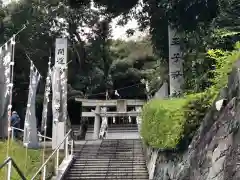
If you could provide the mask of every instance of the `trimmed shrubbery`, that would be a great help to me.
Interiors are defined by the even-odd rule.
[[[213,70],[214,78],[210,81],[212,81],[212,86],[204,92],[185,96],[186,97],[181,98],[177,98],[165,100],[159,100],[155,99],[150,101],[144,106],[142,114],[142,125],[141,134],[145,143],[151,147],[160,148],[176,148],[183,143],[185,147],[185,149],[192,139],[196,131],[199,127],[205,115],[215,99],[219,92],[219,90],[227,85],[228,76],[232,69],[233,64],[240,58],[240,44],[238,43],[235,50],[231,52],[226,52],[219,50],[210,50],[208,54],[210,58],[216,59],[216,67],[214,71]]]
[[[183,149],[187,147],[187,146],[191,141],[196,131],[199,127],[204,117],[208,110],[211,106],[213,101],[214,96],[215,98],[215,92],[214,94],[209,91],[206,91],[206,92],[188,95],[186,98],[186,102],[183,107],[182,110],[184,113],[184,128],[181,141],[181,144],[179,144]]]
[[[153,147],[170,148],[174,148],[178,143],[181,139],[181,136],[183,132],[183,126],[184,124],[183,119],[184,113],[181,109],[185,103],[185,99],[172,99],[171,101],[167,100],[156,100],[158,99],[150,101],[144,106],[142,116],[143,119],[141,133],[146,144],[147,144]]]
[[[142,125],[141,134],[145,143],[151,147],[160,148],[175,148],[182,143],[186,144],[191,140],[195,132],[198,128],[208,109],[212,103],[212,95],[205,93],[197,93],[199,94],[189,95],[184,98],[179,98],[168,100],[164,100],[156,99],[150,101],[144,106],[142,116],[143,120]]]

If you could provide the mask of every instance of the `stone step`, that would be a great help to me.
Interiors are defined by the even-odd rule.
[[[124,159],[126,160],[118,159],[98,159],[98,161],[94,161],[94,159],[83,160],[77,159],[75,160],[75,164],[83,164],[87,162],[89,164],[95,164],[93,163],[97,164],[104,163],[109,163],[109,162],[113,164],[115,163],[116,164],[130,164],[134,163],[136,164],[141,163],[145,163],[145,160],[138,160],[136,159],[132,160]]]
[[[138,126],[108,126],[108,129],[134,129],[138,128]],[[80,127],[79,127],[75,127],[71,129],[76,130],[80,129]],[[95,128],[93,127],[88,127],[87,130],[91,130],[89,129],[93,130]]]
[[[100,161],[102,162],[103,161],[109,159],[113,159],[112,162],[116,161],[120,161],[120,162],[128,160],[132,162],[132,161],[136,163],[137,162],[141,162],[141,161],[145,162],[145,159],[143,158],[129,158],[115,157],[117,158],[111,157],[101,157],[99,158],[92,156],[87,156],[89,157],[85,156],[85,157],[83,156],[79,159],[86,158],[90,159],[87,161],[90,161],[92,159],[96,159],[96,158]],[[78,160],[80,161],[82,160]]]
[[[83,157],[81,156],[95,156],[104,157],[104,156],[109,158],[110,157],[114,157],[112,158],[117,157],[121,157],[125,158],[123,157],[127,158],[131,157],[140,158],[144,158],[144,156],[142,155],[137,156],[137,152],[136,155],[133,155],[133,153],[129,154],[117,153],[119,154],[112,154],[108,153],[110,154],[98,153],[75,153],[75,156],[81,158]]]
[[[118,168],[123,168],[123,169],[125,168],[134,169],[133,167],[137,167],[135,169],[137,170],[141,170],[145,169],[145,163],[143,162],[141,163],[137,163],[134,165],[131,163],[127,164],[125,163],[119,164],[115,163],[117,164],[111,163],[113,164],[106,163],[92,164],[84,163],[80,164],[76,164],[72,165],[71,169],[72,168],[78,168],[79,170],[84,169],[90,169],[107,168],[111,169]]]
[[[78,153],[77,155],[77,153],[74,155],[80,158],[83,156],[92,156],[107,157],[114,157],[112,158],[116,157],[120,157],[125,158],[123,157],[127,158],[131,157],[138,158],[144,158],[144,156],[142,155],[138,155],[140,156],[134,155],[133,157],[133,153],[129,154],[117,153],[119,154],[111,153],[107,154],[101,153]]]
[[[86,178],[87,177],[91,177],[95,176],[99,177],[104,176],[104,177],[108,175],[111,176],[147,176],[147,174],[145,171],[144,173],[140,172],[134,172],[126,171],[120,172],[116,170],[117,171],[105,172],[97,172],[97,171],[95,172],[91,171],[89,172],[85,170],[83,171],[85,172],[74,172],[70,171],[71,176],[75,176],[74,177],[78,176]]]
[[[142,154],[142,150],[143,151],[141,148],[137,148],[133,150],[131,148],[117,149],[117,152],[116,149],[110,148],[109,149],[105,148],[104,149],[102,148],[91,149],[90,147],[89,149],[83,148],[84,149],[78,148],[80,149],[75,149],[74,152],[90,153],[98,153],[113,154],[133,154],[133,153],[138,155]]]
[[[110,170],[115,169],[119,169],[119,170],[128,168],[132,170],[138,170],[146,172],[146,168],[144,163],[140,164],[134,165],[134,167],[132,167],[132,164],[127,165],[123,164],[111,164],[109,167],[109,164],[100,164],[96,165],[92,164],[91,165],[87,164],[88,165],[84,164],[76,164],[71,166],[71,170],[75,169],[76,171],[76,169],[80,171],[82,169],[94,170],[98,169],[102,171],[102,170],[107,169],[110,171]]]
[[[107,171],[112,173],[125,172],[123,173],[127,172],[132,173],[146,174],[146,170],[144,169],[133,169],[129,167],[121,168],[116,168],[118,167],[112,168],[107,168],[103,169],[104,171],[100,170],[102,169],[97,168],[93,169],[89,169],[89,167],[85,167],[87,168],[84,168],[81,170],[85,172],[81,172],[81,174],[97,173],[98,174],[106,174]],[[69,172],[73,173],[77,174],[75,173],[80,173],[80,169],[72,168],[71,169]]]
[[[120,164],[111,164],[111,166],[108,165],[110,164],[91,164],[91,167],[88,163],[87,166],[88,168],[101,170],[107,168],[112,169],[117,168],[122,169],[123,167],[123,169],[127,166],[122,166],[125,164],[121,164],[121,166],[118,165]],[[138,164],[132,167],[132,169],[140,170],[144,170],[144,171],[146,170],[145,163],[140,163],[142,164]],[[78,170],[85,166],[87,164],[74,164],[73,166],[72,164],[71,170],[74,169],[78,169]]]
[[[138,129],[138,126],[108,126],[108,129]],[[80,127],[73,127],[72,130],[75,131],[80,129]],[[94,130],[94,127],[88,127],[87,130]]]
[[[119,176],[121,177],[117,176],[113,176],[107,175],[109,176],[104,176],[100,177],[96,176],[88,177],[80,177],[82,176],[74,177],[68,177],[64,179],[67,180],[99,180],[103,179],[104,180],[108,179],[111,180],[115,179],[120,180],[148,180],[148,175],[140,176]]]
[[[75,147],[74,152],[85,152],[83,153],[92,152],[96,152],[105,153],[103,152],[110,153],[114,153],[116,152],[117,154],[122,153],[126,153],[130,154],[134,152],[137,152],[138,154],[142,154],[140,153],[144,150],[141,147],[131,148],[132,147],[126,148],[117,149],[112,147],[107,148],[95,147],[87,148]],[[93,149],[94,148],[96,149]]]
[[[138,130],[138,126],[108,126],[108,129],[136,129],[137,128]],[[78,126],[74,127],[72,127],[72,130],[79,130],[80,128],[80,126],[76,127]],[[86,129],[88,130],[92,130],[95,128],[91,126]]]
[[[142,150],[141,149],[132,151],[127,149],[124,151],[125,150],[120,150],[117,152],[115,152],[112,150],[105,151],[101,149],[94,151],[89,149],[89,151],[88,151],[85,149],[81,150],[74,150],[74,152],[79,153],[85,153],[83,154],[87,153],[89,154],[91,153],[106,154],[115,154],[119,155],[120,154],[131,155],[135,154],[133,155],[137,154],[135,155],[141,155],[142,153],[141,154]]]
[[[105,164],[112,165],[119,165],[123,166],[124,165],[126,166],[131,165],[131,167],[134,163],[134,166],[140,165],[144,165],[145,163],[145,161],[130,161],[126,162],[120,161],[104,161],[106,162],[102,161],[97,162],[81,161],[77,161],[73,164],[76,165],[80,166],[85,165],[87,164],[88,166],[93,165],[93,166],[96,165],[107,165]]]
[[[118,128],[129,127],[138,127],[138,125],[136,124],[108,124],[108,127]],[[74,125],[73,124],[72,129],[77,128],[81,127],[79,126],[81,125]],[[93,130],[94,126],[94,125],[89,124],[88,127],[88,128],[92,128]]]
[[[77,145],[76,144],[75,149],[93,149],[91,148],[100,149],[98,148],[103,149],[109,150],[116,149],[114,150],[119,149],[142,149],[142,146],[135,144],[137,145],[133,145],[119,144],[115,144],[117,145],[111,144],[106,144],[104,145],[106,146],[102,145],[101,146],[97,144],[95,145],[87,145],[83,146],[81,145]]]
[[[132,157],[138,158],[136,157],[143,158],[145,157],[142,155],[137,156],[137,153],[133,154],[132,152],[131,154],[117,153],[118,154],[112,153],[107,154],[101,153],[82,153],[81,152],[73,154],[76,156],[74,157],[82,158],[84,156],[95,156],[104,157],[104,156],[108,158],[110,157],[114,158],[117,157],[121,157],[125,158],[123,157],[127,158]]]
[[[105,155],[109,156],[114,155],[118,156],[120,155],[128,157],[129,156],[140,156],[144,157],[141,153],[141,151],[129,152],[108,152],[104,153],[104,151],[95,151],[97,152],[93,151],[88,152],[86,151],[74,151],[74,153],[76,156],[81,155]]]
[[[129,156],[129,155],[133,156],[131,155],[138,156],[143,156],[141,152],[142,151],[128,152],[116,152],[110,151],[106,152],[102,151],[93,151],[87,152],[89,151],[84,151],[78,150],[80,151],[74,150],[74,152],[76,155],[79,154],[92,154],[105,155],[103,154],[108,155],[124,155]]]
[[[89,154],[105,155],[103,154],[108,155],[123,155],[130,156],[128,155],[134,156],[132,155],[136,156],[138,155],[140,156],[142,154],[140,150],[138,151],[131,152],[127,151],[123,152],[125,151],[116,152],[110,151],[106,152],[102,151],[89,151],[91,150],[87,151],[80,151],[82,150],[76,151],[75,149],[74,153],[77,155],[83,154],[87,154],[91,155]]]
[[[85,169],[82,171],[69,171],[69,175],[72,176],[77,177],[75,176],[85,177],[83,178],[95,176],[99,177],[104,176],[104,177],[108,175],[111,176],[144,176],[146,177],[148,175],[146,171],[145,172],[141,172],[135,171],[137,172],[125,171],[119,171],[117,170],[109,172],[111,171],[100,172],[96,171],[95,172],[93,171],[89,171]]]
[[[110,152],[118,150],[116,151],[121,152],[129,152],[138,151],[142,151],[142,148],[137,146],[135,148],[129,147],[123,147],[119,149],[116,149],[116,147],[110,147],[112,146],[107,147],[103,147],[105,148],[97,146],[93,147],[76,147],[76,145],[74,151],[81,151],[81,150],[86,152],[87,150],[96,151],[106,151]]]
[[[131,151],[129,150],[142,150],[142,147],[137,145],[135,146],[128,146],[120,145],[119,149],[118,147],[111,146],[113,145],[109,146],[111,145],[106,145],[105,147],[97,145],[95,146],[89,146],[83,147],[79,146],[75,146],[75,149],[73,150],[89,150],[87,149],[92,150],[106,150],[111,151],[116,150],[120,151],[127,150]],[[94,148],[96,149],[93,149]]]
[[[138,149],[132,150],[130,148],[128,149],[121,149],[116,151],[116,149],[105,149],[107,150],[98,148],[96,149],[78,149],[74,150],[74,153],[77,154],[95,154],[104,155],[102,154],[111,155],[126,155],[126,156],[130,155],[133,156],[131,155],[137,156],[137,155],[139,156],[144,154],[142,154],[143,150],[142,149]]]

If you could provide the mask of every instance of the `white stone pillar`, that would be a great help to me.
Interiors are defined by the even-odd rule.
[[[182,90],[182,86],[184,82],[183,75],[183,62],[182,55],[180,47],[180,39],[175,29],[174,29],[170,26],[168,26],[169,52],[169,80],[170,92],[170,96],[173,96],[181,94]]]
[[[93,139],[98,139],[100,130],[100,114],[99,116],[100,111],[100,107],[98,106],[96,106],[95,113],[94,126]]]
[[[52,137],[52,149],[55,149],[64,139],[66,132],[66,125],[67,107],[66,103],[67,89],[67,78],[64,73],[68,73],[67,72],[63,72],[63,69],[67,70],[67,39],[65,38],[58,38],[56,39],[55,50],[55,67],[53,68],[52,81],[52,92],[53,90],[52,99],[53,118]],[[60,148],[60,149],[64,149],[64,143],[63,143]],[[60,78],[65,78],[63,79]]]

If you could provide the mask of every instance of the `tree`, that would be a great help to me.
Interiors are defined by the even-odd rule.
[[[111,46],[112,54],[114,60],[112,64],[110,69],[110,73],[112,77],[114,89],[119,89],[119,93],[122,98],[146,98],[145,85],[141,83],[142,79],[147,79],[150,83],[150,87],[152,94],[158,90],[155,86],[161,85],[166,78],[163,65],[161,67],[160,61],[153,51],[153,48],[148,37],[143,40],[138,42],[130,41],[123,41],[119,40],[113,41]],[[155,77],[163,77],[160,79]]]
[[[32,60],[42,75],[42,83],[40,85],[40,95],[37,99],[37,106],[42,103],[42,95],[44,88],[44,84],[48,60],[51,55],[53,63],[54,59],[54,53],[55,37],[64,36],[68,38],[70,43],[68,56],[73,60],[69,67],[69,83],[73,83],[73,78],[80,70],[84,69],[85,58],[84,49],[85,44],[78,32],[78,27],[82,25],[89,26],[96,24],[99,19],[99,13],[93,10],[89,10],[87,6],[82,7],[83,10],[74,10],[70,8],[66,4],[52,0],[50,1],[36,1],[24,0],[17,2],[13,2],[2,8],[3,13],[0,20],[3,25],[2,28],[3,34],[0,39],[2,44],[7,40],[15,33],[22,28],[23,24],[28,24],[26,29],[20,33],[17,38],[15,58],[16,66],[15,65],[13,104],[15,110],[16,108],[24,120],[25,109],[28,91],[28,84],[29,68],[30,62],[26,55],[27,54]],[[72,92],[67,93],[71,96],[81,95],[82,93],[71,88],[68,89]]]

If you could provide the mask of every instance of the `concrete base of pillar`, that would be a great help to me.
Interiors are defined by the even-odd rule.
[[[29,143],[23,143],[24,147],[27,147],[29,149],[39,149],[40,147],[39,140],[38,142],[38,137],[33,139],[35,139],[34,141],[32,138],[32,141],[31,139]]]
[[[52,149],[54,149],[63,141],[66,134],[66,126],[65,122],[59,122],[57,123],[53,123],[52,134]],[[60,147],[60,149],[64,149],[64,142]]]
[[[37,130],[35,129],[30,130],[26,128],[24,131],[25,131],[24,134],[24,138],[23,143],[24,147],[26,147],[30,149],[36,149],[40,148],[39,141],[37,134]]]

